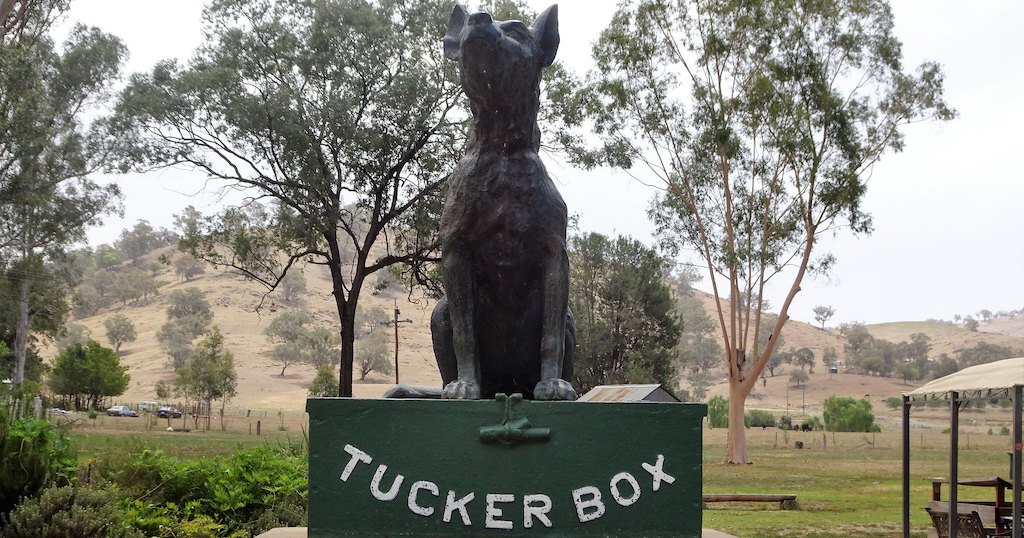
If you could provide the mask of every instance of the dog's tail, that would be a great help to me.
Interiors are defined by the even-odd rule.
[[[440,399],[442,391],[440,388],[413,386],[402,384],[396,384],[385,392],[384,398],[401,399]]]

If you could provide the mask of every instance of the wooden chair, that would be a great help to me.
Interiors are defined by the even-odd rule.
[[[963,538],[990,538],[1008,536],[1008,533],[985,529],[980,516],[975,510],[968,513],[957,513],[957,521],[958,537]],[[939,538],[949,538],[949,512],[933,511],[931,508],[925,507],[930,516]]]

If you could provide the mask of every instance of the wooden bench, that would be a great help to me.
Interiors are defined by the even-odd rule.
[[[778,502],[781,509],[785,510],[798,508],[795,494],[702,494],[702,501],[706,503],[723,502]]]
[[[971,520],[975,518],[982,527],[984,536],[1004,536],[1006,532],[999,519],[1000,513],[994,505],[969,502],[958,502],[957,506],[958,518],[958,526],[961,530],[961,537],[975,536]],[[931,500],[926,508],[940,537],[947,536],[949,512],[949,502]]]

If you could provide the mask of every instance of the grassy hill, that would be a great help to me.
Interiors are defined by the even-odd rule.
[[[234,353],[239,379],[238,394],[229,405],[249,409],[303,409],[308,386],[315,374],[311,365],[290,364],[284,376],[279,375],[281,368],[270,356],[274,346],[262,332],[274,317],[287,310],[300,310],[309,313],[323,326],[335,331],[338,325],[329,276],[323,267],[311,265],[303,268],[308,290],[298,302],[286,303],[278,292],[265,297],[261,286],[230,272],[209,270],[189,282],[182,282],[168,266],[158,270],[159,294],[127,305],[113,308],[74,322],[86,326],[92,338],[106,344],[104,320],[120,312],[134,322],[139,338],[121,347],[122,362],[128,366],[131,382],[127,392],[116,400],[127,403],[155,399],[155,386],[160,380],[169,381],[174,377],[168,358],[160,349],[155,335],[166,320],[167,295],[172,290],[195,286],[204,292],[214,312],[214,323],[223,331],[228,349]],[[784,366],[763,385],[760,381],[749,402],[749,406],[792,412],[805,404],[808,412],[820,413],[820,404],[829,394],[869,398],[880,402],[911,387],[898,379],[842,373],[830,376],[821,365],[822,350],[833,346],[844,360],[843,337],[834,329],[827,330],[792,320],[784,327],[784,349],[807,347],[814,352],[819,364],[805,386],[798,388],[789,384],[788,366]],[[374,295],[364,291],[360,302],[364,307],[379,306],[389,312],[397,305],[403,319],[412,319],[412,323],[402,325],[399,332],[401,382],[434,387],[440,384],[430,342],[429,318],[433,303],[414,294],[412,299],[400,288]],[[901,322],[867,326],[873,336],[895,342],[908,341],[912,333],[923,332],[932,339],[932,355],[946,353],[952,356],[957,350],[983,342],[1024,349],[1024,316],[982,322],[978,333],[947,322]],[[371,373],[365,381],[356,380],[354,392],[357,397],[378,397],[392,384],[394,377]],[[712,296],[696,291],[712,319],[717,319]],[[716,375],[720,382],[709,393],[727,395],[724,367]],[[160,254],[179,255],[173,248],[166,247],[146,257],[156,259]],[[42,350],[45,359],[52,359],[57,350],[52,345]],[[260,312],[254,310],[263,301]]]

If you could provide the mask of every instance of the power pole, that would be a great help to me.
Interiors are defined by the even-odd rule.
[[[395,383],[399,384],[399,339],[398,341],[399,333],[399,324],[404,323],[411,323],[414,321],[410,319],[399,320],[400,311],[397,305],[397,298],[394,304],[393,314],[394,316],[393,320],[385,321],[381,321],[382,324],[390,326],[393,325],[395,332]]]

